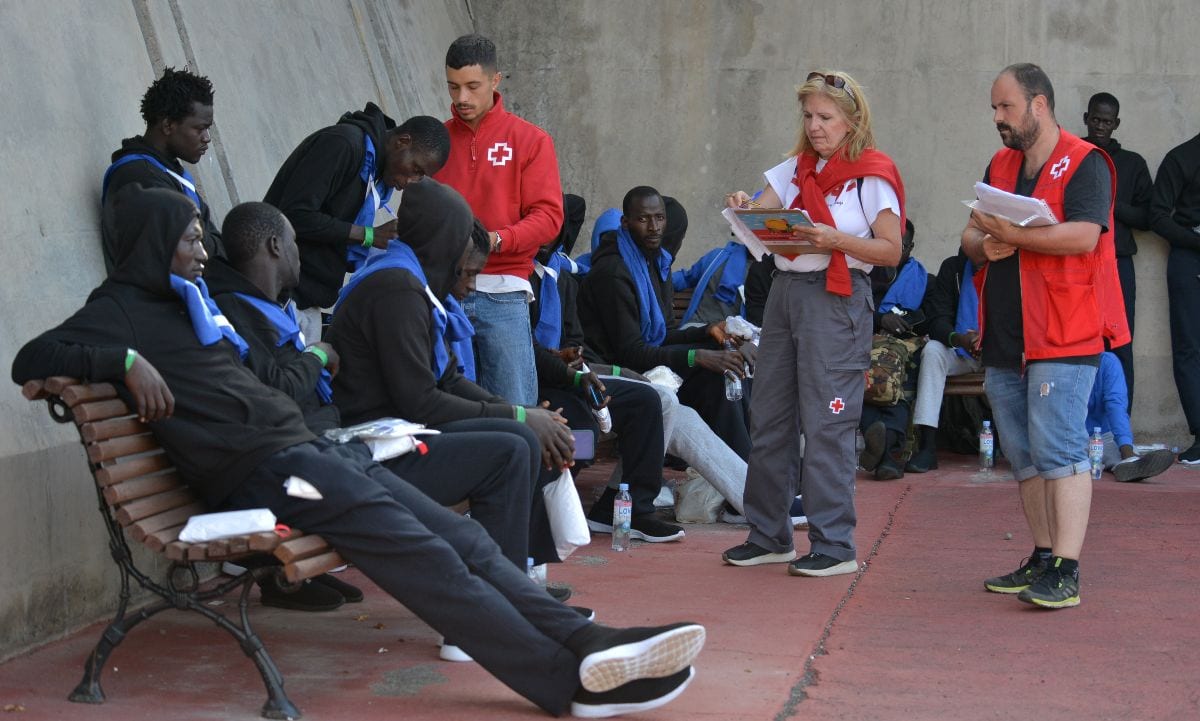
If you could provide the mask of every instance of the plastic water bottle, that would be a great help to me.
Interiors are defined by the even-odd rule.
[[[979,463],[980,471],[986,473],[991,473],[994,463],[994,437],[991,428],[990,421],[984,419],[983,424],[979,437]]]
[[[632,514],[632,502],[627,483],[619,483],[619,491],[614,499],[613,516],[612,549],[619,552],[627,551],[630,547],[630,538]]]
[[[600,407],[603,402],[603,398],[599,397],[599,394],[593,387],[589,386],[588,391],[590,408],[601,432],[606,433],[612,430],[612,422],[611,415],[607,407]],[[586,374],[592,372],[585,362],[581,367],[581,371]]]
[[[545,564],[535,565],[535,559],[530,556],[527,560],[527,575],[534,584],[541,588],[545,589],[547,585],[547,581],[546,568]]]
[[[1091,476],[1093,480],[1098,480],[1102,477],[1103,467],[1104,445],[1100,427],[1094,427],[1093,433],[1089,441],[1088,453],[1091,469]]]
[[[741,377],[736,373],[730,370],[724,372],[725,388],[725,393],[728,401],[740,401],[743,397],[743,391]],[[728,351],[737,351],[736,346],[732,341],[727,339],[725,342],[725,349]]]

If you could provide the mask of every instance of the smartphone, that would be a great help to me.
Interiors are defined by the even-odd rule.
[[[589,385],[587,388],[587,393],[590,400],[591,407],[594,409],[598,409],[603,405],[604,400],[600,392],[593,386]]]
[[[593,431],[589,429],[578,430],[572,429],[572,435],[574,439],[574,458],[577,460],[593,460],[595,455],[595,437]]]

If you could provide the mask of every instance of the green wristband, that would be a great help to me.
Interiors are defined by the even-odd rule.
[[[328,354],[317,346],[310,346],[305,349],[305,352],[311,353],[321,361],[322,367],[326,367],[328,364]]]
[[[576,371],[573,380],[573,385],[578,388],[581,384],[582,379],[584,375],[582,371]]]
[[[612,367],[612,374],[615,378],[620,376],[620,366],[614,364],[610,367]]]
[[[124,364],[126,374],[130,371],[138,356],[137,352],[130,348],[127,351]]]
[[[374,227],[366,226],[364,229],[362,246],[365,248],[372,248],[374,240]]]
[[[526,410],[523,406],[514,406],[514,417],[518,422],[525,423],[526,421]]]
[[[957,332],[951,331],[948,337],[948,344],[950,348],[954,348],[954,338]]]
[[[688,358],[688,367],[694,367],[696,362],[696,349],[691,349],[688,352],[687,360]]]

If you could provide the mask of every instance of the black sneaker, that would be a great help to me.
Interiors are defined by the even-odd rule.
[[[859,457],[859,466],[868,471],[874,471],[886,451],[887,439],[887,433],[886,428],[882,421],[877,421],[866,428],[863,434],[865,445]]]
[[[1039,579],[1048,570],[1048,562],[1031,556],[1023,560],[1022,565],[1016,570],[1008,574],[986,579],[984,583],[986,590],[997,593],[1012,594],[1017,594],[1029,587]]]
[[[1200,464],[1200,441],[1198,441],[1190,447],[1179,454],[1178,459],[1180,463],[1187,465],[1195,465]]]
[[[641,627],[618,629],[591,624],[576,632],[568,641],[568,645],[580,659],[579,674],[580,682],[584,689],[597,693],[609,691],[639,679],[665,678],[688,668],[702,649],[706,635],[705,628],[698,624],[686,622],[657,627]]]
[[[625,684],[607,692],[595,693],[582,688],[576,693],[571,708],[571,714],[576,717],[585,718],[603,718],[647,711],[662,706],[678,697],[688,686],[695,674],[694,669],[690,667],[664,678],[642,679]]]
[[[344,604],[345,600],[342,594],[332,588],[315,582],[311,579],[304,580],[296,589],[286,589],[280,586],[275,576],[260,581],[261,601],[264,606],[275,607],[290,610],[309,612],[323,612],[335,610]]]
[[[681,540],[685,535],[684,530],[679,526],[658,520],[654,514],[644,514],[632,517],[630,538],[650,543],[660,543]]]
[[[358,603],[363,601],[364,595],[361,589],[351,584],[344,582],[330,574],[323,574],[312,578],[314,582],[330,588],[341,594],[347,603]]]
[[[931,448],[926,448],[920,450],[911,457],[905,465],[904,471],[914,473],[924,473],[938,468],[936,452]]]
[[[853,559],[843,561],[821,553],[812,552],[790,563],[788,567],[788,575],[812,577],[822,577],[854,573],[858,571],[857,561]]]
[[[896,460],[886,452],[875,468],[874,475],[874,479],[878,481],[888,481],[901,479],[904,475],[904,471]]]
[[[547,593],[553,597],[557,601],[565,603],[572,595],[572,590],[569,586],[553,585],[547,585],[546,589]]]
[[[1018,594],[1018,600],[1045,608],[1058,609],[1080,605],[1079,582],[1072,574],[1066,574],[1055,568],[1047,568],[1037,580]]]
[[[794,549],[789,551],[776,553],[750,542],[746,542],[738,546],[726,550],[722,555],[723,561],[728,564],[738,566],[752,566],[771,563],[788,563],[797,557]]]
[[[1136,456],[1123,460],[1112,467],[1112,471],[1117,481],[1124,482],[1140,481],[1162,473],[1172,466],[1175,459],[1173,454],[1168,449],[1159,449],[1147,453],[1141,456]]]

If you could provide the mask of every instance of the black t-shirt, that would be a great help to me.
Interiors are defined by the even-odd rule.
[[[989,262],[984,292],[985,316],[985,332],[982,345],[982,361],[985,366],[1017,369],[1021,367],[1024,345],[1021,292],[1018,251],[1001,261]],[[1077,221],[1092,222],[1107,230],[1111,195],[1111,178],[1107,164],[1097,151],[1092,151],[1084,159],[1066,187],[1063,200],[1064,222]],[[1031,197],[1044,167],[1030,180],[1020,174],[1014,193]],[[1056,362],[1080,361],[1098,365],[1098,355],[1072,358],[1055,358]],[[990,164],[982,180],[990,183]]]

